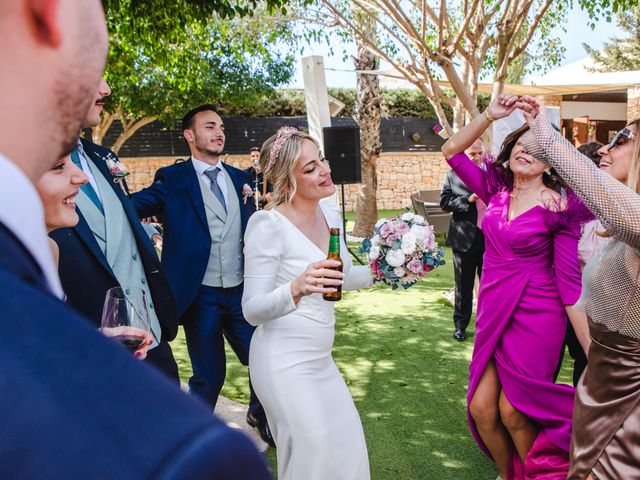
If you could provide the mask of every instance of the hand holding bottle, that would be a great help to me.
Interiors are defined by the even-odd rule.
[[[329,259],[310,264],[302,275],[293,280],[291,284],[291,291],[294,302],[297,304],[302,297],[317,293],[325,294],[326,293],[332,293],[337,291],[337,286],[342,286],[344,274],[340,271],[334,269],[340,266],[341,262]]]

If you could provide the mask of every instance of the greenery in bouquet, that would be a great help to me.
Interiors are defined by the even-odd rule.
[[[444,249],[438,246],[431,226],[426,222],[425,218],[408,211],[391,219],[381,219],[376,223],[373,237],[364,239],[358,252],[367,254],[373,276],[376,283],[385,283],[393,289],[402,288],[409,288],[433,269],[445,263],[444,258]]]

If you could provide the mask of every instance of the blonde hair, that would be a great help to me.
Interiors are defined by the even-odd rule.
[[[260,153],[260,166],[262,171],[265,172],[265,181],[271,182],[273,189],[270,202],[266,205],[265,209],[271,209],[279,205],[290,202],[296,194],[297,186],[294,173],[296,165],[301,153],[302,143],[305,139],[312,141],[319,149],[319,144],[314,138],[307,134],[302,132],[298,132],[290,136],[285,140],[279,153],[272,163],[271,153],[278,135],[274,134],[263,143]]]
[[[640,118],[629,123],[626,127],[635,126],[636,131],[634,132],[635,136],[635,146],[632,160],[627,179],[627,186],[637,193],[640,193]]]

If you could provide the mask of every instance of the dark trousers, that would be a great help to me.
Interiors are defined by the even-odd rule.
[[[152,364],[157,368],[175,383],[179,385],[180,382],[177,364],[173,355],[172,350],[168,342],[163,340],[154,348],[148,351],[146,362]]]
[[[573,382],[574,388],[578,383],[580,378],[587,366],[587,357],[578,340],[574,330],[569,320],[567,323],[567,329],[565,337],[565,343],[568,349],[570,356],[574,359],[573,378]],[[554,375],[554,382],[557,380],[563,363],[565,349],[564,344],[561,350],[559,362]]]
[[[230,288],[201,286],[193,303],[182,317],[189,355],[192,363],[193,375],[189,381],[190,392],[198,396],[214,409],[226,375],[226,359],[224,345],[225,337],[243,365],[248,366],[250,341],[255,328],[245,321],[241,306],[243,284]],[[263,415],[263,411],[250,383],[250,401],[249,408],[254,415]]]
[[[469,325],[472,312],[473,302],[473,289],[476,275],[480,278],[483,264],[484,244],[484,240],[482,234],[478,232],[470,249],[465,252],[453,249],[452,251],[453,255],[455,286],[455,292],[454,313],[453,318],[456,329],[465,330]]]

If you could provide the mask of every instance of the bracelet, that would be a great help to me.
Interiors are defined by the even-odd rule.
[[[496,119],[489,114],[488,110],[487,108],[484,112],[485,116],[490,123],[494,122]]]

